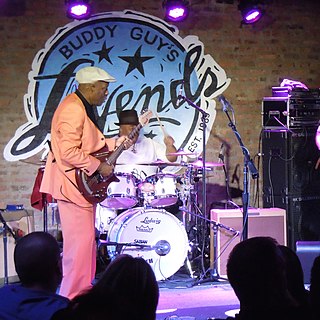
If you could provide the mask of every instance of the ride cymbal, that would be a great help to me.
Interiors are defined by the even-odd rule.
[[[195,167],[200,168],[207,167],[205,168],[219,167],[223,166],[223,163],[215,162],[205,162],[204,164],[202,160],[198,160],[196,161],[191,163],[191,165]]]

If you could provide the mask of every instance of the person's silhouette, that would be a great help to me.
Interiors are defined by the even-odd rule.
[[[237,296],[240,302],[240,311],[236,318],[243,320],[260,319],[286,320],[309,319],[308,310],[297,303],[288,292],[285,269],[285,261],[277,242],[273,239],[269,237],[254,237],[243,241],[236,245],[231,252],[227,264],[227,273],[229,281]]]
[[[68,306],[70,300],[55,293],[62,278],[62,273],[60,251],[58,243],[52,235],[44,232],[33,232],[19,239],[14,250],[14,260],[16,271],[22,284],[7,285],[0,289],[0,319],[5,320],[11,320],[15,319],[24,320],[49,320],[55,312]]]
[[[72,299],[70,309],[57,314],[54,320],[92,320],[104,318],[110,320],[156,320],[156,312],[159,296],[159,288],[153,271],[151,267],[144,259],[130,256],[131,255],[121,254],[114,259],[108,266],[99,281],[90,289],[86,292]]]

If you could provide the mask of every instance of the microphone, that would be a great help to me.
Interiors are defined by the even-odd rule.
[[[164,256],[168,254],[170,252],[171,248],[170,243],[168,241],[164,240],[159,240],[154,247],[156,253],[160,256]]]
[[[226,150],[226,148],[224,144],[225,143],[222,143],[220,149],[220,151],[218,157],[219,160],[217,161],[220,163],[224,163],[224,159]]]
[[[180,88],[178,92],[176,104],[176,108],[177,107],[180,105],[181,101],[183,101],[182,97],[183,89],[183,83],[184,85],[183,81],[180,86]]]
[[[221,103],[223,107],[223,111],[226,112],[229,110],[232,110],[233,112],[233,109],[229,102],[227,100],[223,95],[219,95],[218,98],[219,102]]]

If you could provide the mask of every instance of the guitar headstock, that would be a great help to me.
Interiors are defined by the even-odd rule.
[[[142,125],[140,126],[145,126],[149,121],[153,114],[151,110],[148,110],[146,111],[142,114],[139,116],[139,123]]]

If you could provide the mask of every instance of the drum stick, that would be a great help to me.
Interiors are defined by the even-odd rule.
[[[168,135],[168,134],[165,129],[157,113],[155,112],[156,117],[160,125],[160,127],[162,130],[164,136],[167,137]]]

